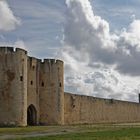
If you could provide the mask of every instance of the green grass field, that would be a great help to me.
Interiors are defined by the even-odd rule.
[[[36,127],[16,128],[0,128],[0,138],[1,140],[5,139],[14,140],[140,140],[140,125],[79,125],[75,126],[56,126],[40,127]]]

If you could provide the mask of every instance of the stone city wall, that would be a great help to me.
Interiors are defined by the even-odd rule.
[[[102,123],[119,123],[124,122],[122,123],[129,122],[140,122],[140,104],[138,103],[129,102],[116,100],[110,99],[103,99],[87,96],[77,95],[66,93],[64,95],[65,103],[64,116],[64,120],[65,124],[83,124]]]

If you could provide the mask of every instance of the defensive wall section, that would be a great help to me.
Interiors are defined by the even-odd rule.
[[[140,103],[136,103],[111,99],[105,99],[67,93],[64,94],[64,67],[63,61],[59,60],[51,59],[47,59],[41,60],[33,57],[29,57],[26,51],[22,49],[9,47],[0,47],[0,126],[10,126],[12,125],[16,126],[39,125],[55,125],[82,124],[105,123],[115,123],[140,122]],[[140,94],[139,96],[139,102],[140,100]]]
[[[84,124],[103,123],[119,123],[136,122],[140,122],[140,104],[138,103],[129,102],[125,101],[121,101],[112,99],[105,99],[92,97],[88,96],[78,95],[67,93],[65,93],[65,99],[64,97],[65,103],[65,109],[64,116],[65,124]]]

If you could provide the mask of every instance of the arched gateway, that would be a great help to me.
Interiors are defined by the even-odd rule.
[[[27,111],[27,124],[30,125],[36,125],[37,123],[37,112],[35,107],[33,107],[35,106],[31,104],[28,108]]]

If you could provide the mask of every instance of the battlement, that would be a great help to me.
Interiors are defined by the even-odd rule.
[[[37,57],[32,57],[28,56],[28,59],[30,62],[37,61],[41,62],[41,60],[36,58]]]
[[[37,62],[43,65],[44,64],[52,65],[55,64],[63,64],[63,61],[62,60],[52,59],[39,59],[35,57],[28,56],[28,60],[30,63]]]
[[[15,52],[20,52],[26,54],[27,54],[27,51],[23,49],[19,48],[17,48],[16,47]]]
[[[113,104],[117,103],[121,103],[128,104],[126,103],[131,104],[139,105],[139,103],[131,101],[119,100],[111,98],[106,98],[96,97],[88,95],[82,95],[68,92],[65,92],[66,97],[68,95],[69,97],[70,95],[73,100],[74,100],[79,97],[79,98],[83,98],[94,101],[94,102],[99,101],[105,102],[106,103],[110,103],[110,105]]]
[[[43,63],[52,64],[50,65],[57,64],[63,64],[63,61],[62,60],[54,59],[45,59],[41,62]]]
[[[9,53],[14,53],[18,52],[16,53],[20,52],[26,54],[27,54],[27,51],[23,49],[19,48],[10,47],[6,46],[0,46],[0,53],[6,54]]]
[[[0,46],[0,53],[6,53],[4,54],[9,53],[13,53],[14,52],[14,48],[12,47],[6,47],[2,46],[1,48]]]

